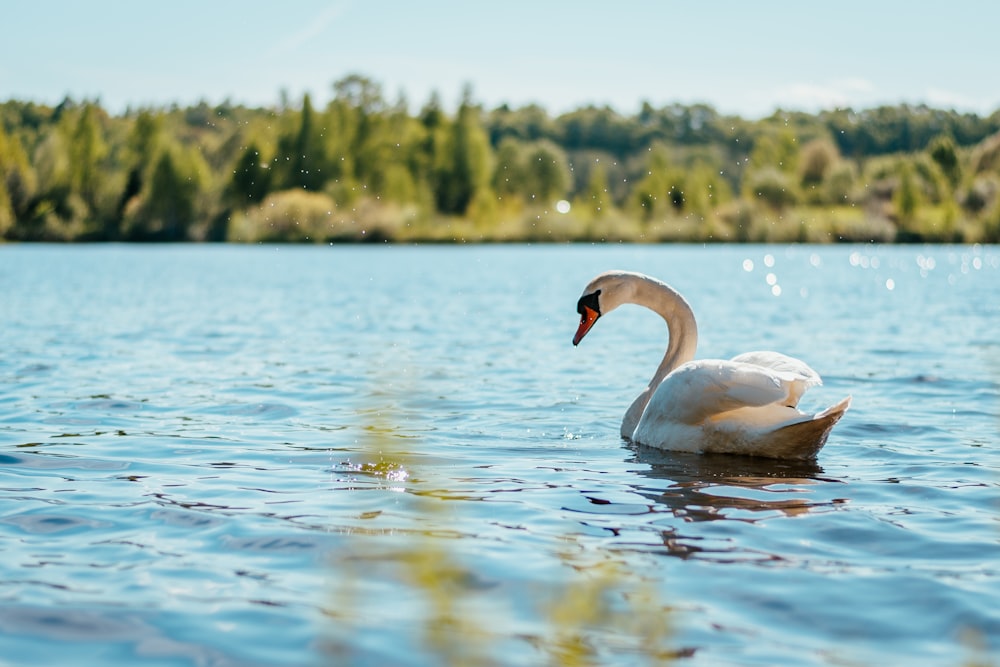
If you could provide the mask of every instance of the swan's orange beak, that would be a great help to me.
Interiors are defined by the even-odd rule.
[[[576,333],[573,339],[573,345],[576,346],[583,338],[596,322],[600,315],[598,312],[588,307],[581,307],[581,320]]]

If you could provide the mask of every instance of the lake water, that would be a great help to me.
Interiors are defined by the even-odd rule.
[[[0,245],[0,665],[645,665],[1000,665],[1000,254],[996,247],[762,246],[149,247]],[[631,306],[604,317],[578,348],[572,348],[577,299],[590,277],[611,267],[647,272],[685,293],[700,321],[699,357],[723,357],[754,349],[773,349],[803,358],[826,382],[805,395],[802,406],[820,409],[851,393],[854,402],[814,464],[668,454],[631,447],[617,436],[621,416],[662,356],[667,331],[656,314]]]

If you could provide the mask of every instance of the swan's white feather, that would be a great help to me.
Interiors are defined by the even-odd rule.
[[[669,374],[656,389],[643,414],[654,412],[679,423],[694,425],[721,413],[748,407],[760,407],[772,404],[787,405],[796,384],[801,382],[800,376],[744,362],[721,360],[697,360],[683,364]]]
[[[731,361],[747,363],[770,369],[780,374],[786,380],[789,391],[789,397],[786,405],[793,407],[797,405],[801,397],[808,388],[822,385],[822,381],[818,373],[805,363],[798,359],[774,351],[755,351],[737,355]]]

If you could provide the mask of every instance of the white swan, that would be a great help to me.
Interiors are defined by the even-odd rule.
[[[628,408],[622,422],[621,435],[637,443],[668,450],[708,453],[729,453],[788,459],[813,459],[851,403],[851,396],[816,414],[804,413],[795,408],[806,389],[821,384],[820,376],[804,362],[775,352],[749,352],[727,360],[693,360],[697,342],[697,327],[693,311],[683,297],[667,284],[640,273],[614,271],[600,274],[587,285],[577,305],[581,320],[572,344],[577,345],[598,319],[626,302],[646,306],[664,318],[669,329],[669,343],[665,354],[650,383]]]

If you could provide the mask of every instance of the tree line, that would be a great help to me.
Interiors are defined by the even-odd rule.
[[[414,113],[405,98],[388,101],[377,81],[353,74],[334,83],[330,102],[318,109],[308,94],[294,104],[285,98],[272,109],[229,104],[137,109],[111,115],[99,102],[66,100],[53,107],[13,99],[0,105],[0,238],[12,241],[233,241],[245,242],[458,241],[1000,241],[1000,111],[987,116],[906,105],[861,110],[839,109],[813,114],[780,111],[756,121],[723,114],[706,105],[643,106],[634,116],[593,105],[555,116],[538,106],[483,108],[466,88],[457,109],[449,113],[434,94]]]

